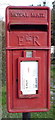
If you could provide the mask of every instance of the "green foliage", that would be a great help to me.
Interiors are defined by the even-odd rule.
[[[55,79],[55,65],[52,65],[51,68],[51,77],[54,79]],[[52,81],[54,82],[55,82],[55,81]]]
[[[6,103],[6,87],[4,85],[2,88],[2,105],[5,105]]]
[[[36,112],[38,113],[34,112],[36,113],[31,113],[31,117],[34,118],[53,118],[54,117],[53,114],[53,109],[55,108],[52,107],[49,112]]]

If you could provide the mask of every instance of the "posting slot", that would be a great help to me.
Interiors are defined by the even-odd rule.
[[[33,25],[35,24],[31,25],[28,24],[20,25],[17,23],[15,24],[9,24],[9,30],[12,31],[29,31],[27,30],[32,31],[47,31],[48,25],[49,24],[42,24],[38,25],[40,24]]]

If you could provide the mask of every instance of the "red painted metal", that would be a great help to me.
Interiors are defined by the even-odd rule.
[[[7,93],[7,105],[8,111],[13,113],[24,112],[37,112],[48,111],[50,108],[50,57],[51,37],[51,23],[50,18],[51,20],[50,13],[50,9],[47,7],[32,7],[34,6],[28,7],[20,7],[8,6],[6,10],[6,65],[6,69]],[[20,68],[20,62],[23,61],[38,61],[38,90],[36,94],[34,95],[23,95],[20,89],[20,73],[21,75]],[[31,51],[32,53],[32,57],[26,57],[26,51]]]

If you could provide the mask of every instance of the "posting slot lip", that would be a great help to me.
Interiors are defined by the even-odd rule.
[[[16,23],[12,22],[14,23],[11,22],[7,25],[28,25],[32,24],[30,25],[48,25],[48,22],[43,23],[45,22],[41,23],[32,23],[34,24],[30,23],[30,24],[28,22],[28,24],[24,23],[17,23],[19,22]]]

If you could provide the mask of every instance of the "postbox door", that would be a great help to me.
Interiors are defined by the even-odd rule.
[[[47,51],[35,51],[35,55],[37,55],[33,58],[34,57],[29,58],[23,57],[22,56],[23,51],[17,50],[19,51],[13,51],[13,104],[15,109],[17,107],[18,108],[22,106],[22,110],[23,108],[23,104],[21,104],[23,103],[19,104],[19,99],[22,103],[23,100],[25,107],[26,105],[26,108],[30,107],[31,102],[32,99],[32,104],[31,106],[33,105],[34,108],[35,107],[36,109],[35,104],[34,106],[33,103],[34,105],[34,101],[36,105],[37,103],[37,109],[40,108],[47,108],[47,105],[46,100],[48,99],[46,95],[48,92],[46,88],[48,88],[48,80],[47,73],[46,71],[48,67],[47,60],[49,58],[46,58],[47,54]],[[23,72],[22,74],[23,71],[25,75],[25,72],[26,72],[26,75],[28,75],[27,71],[24,70],[25,69],[27,70],[26,64],[28,65],[29,64],[33,66],[29,66],[29,67],[33,67],[34,64],[34,69],[36,72],[37,72],[35,77],[39,80],[36,81],[36,87],[38,84],[38,87],[36,89],[31,86],[27,91],[27,88],[22,89],[24,88],[22,88],[22,82],[23,82],[23,83],[23,85],[25,85],[28,83],[25,83],[26,81],[23,81],[21,80],[23,79],[22,76]],[[31,83],[32,81],[29,77],[29,76],[26,76],[26,78],[28,79],[27,82],[29,81],[29,85],[34,85]],[[24,74],[23,77],[25,78],[25,76]],[[28,62],[28,64],[27,64],[27,62]],[[31,76],[32,78],[32,75]]]

